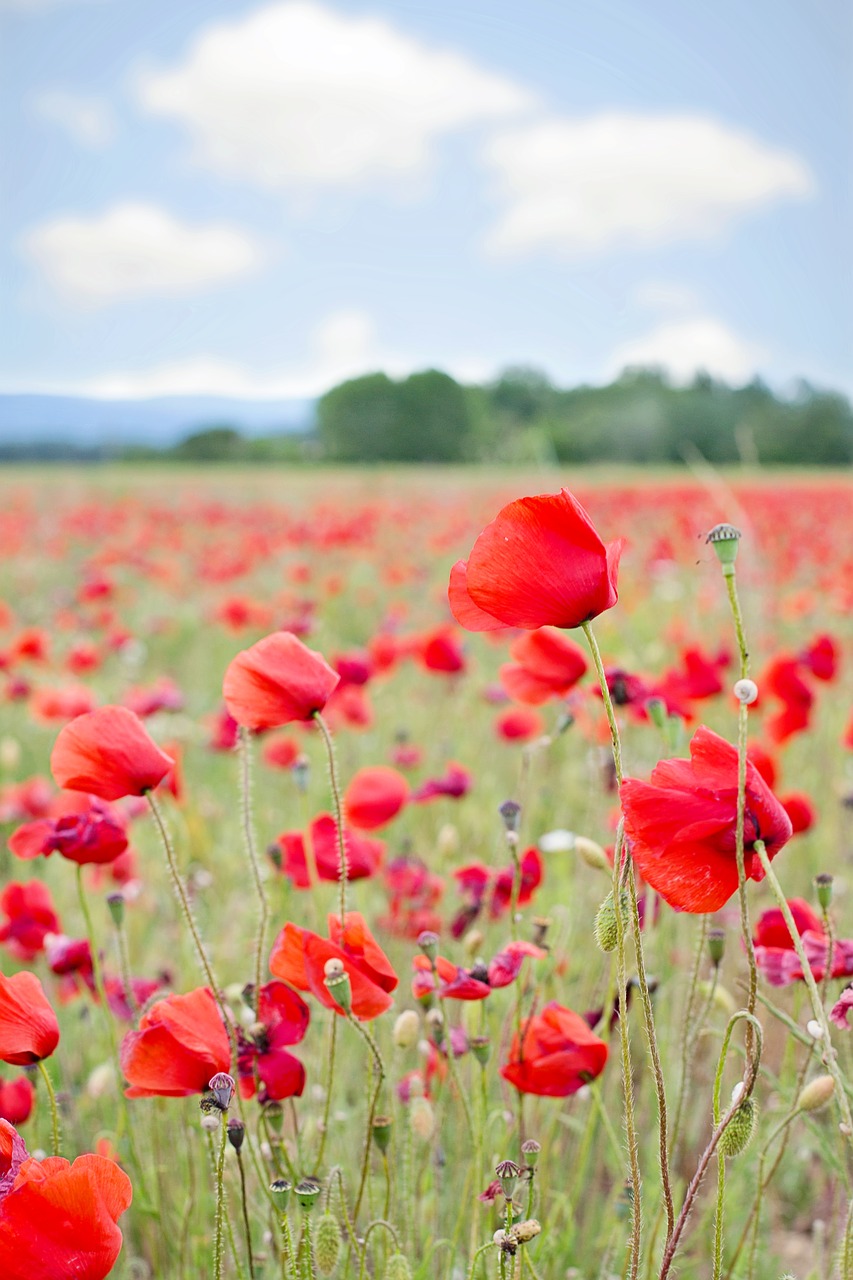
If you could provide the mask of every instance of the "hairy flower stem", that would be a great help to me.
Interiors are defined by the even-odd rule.
[[[339,896],[341,927],[345,922],[347,900],[348,862],[344,835],[342,799],[333,740],[331,733],[321,713],[317,710],[314,714],[314,719],[322,735],[326,750],[337,832],[339,861]]]
[[[332,1013],[329,1053],[329,1061],[326,1090],[319,1146],[314,1166],[315,1176],[319,1175],[325,1150],[331,1107],[335,1071],[338,1013]]]
[[[224,1253],[223,1246],[223,1236],[225,1211],[224,1202],[224,1175],[225,1151],[227,1140],[227,1127],[223,1117],[220,1122],[220,1138],[218,1152],[215,1165],[215,1190],[216,1194],[215,1225],[213,1256],[213,1268],[214,1280],[221,1280]]]
[[[629,852],[626,857],[626,868],[631,904],[638,978],[646,1035],[652,1064],[658,1110],[659,1128],[659,1158],[662,1190],[667,1220],[667,1243],[671,1237],[674,1225],[674,1210],[670,1176],[667,1128],[667,1109],[665,1085],[657,1040],[654,1015],[645,967],[644,949],[635,880],[632,869],[628,867],[630,856]],[[617,784],[621,787],[623,774],[620,734],[601,656],[591,625],[587,622],[583,626],[595,667],[610,730],[614,766]],[[619,903],[619,888],[618,883],[619,861],[614,857],[614,876],[613,901]],[[620,1023],[627,1018],[627,1004],[624,991],[620,990]],[[638,1237],[636,1263],[632,1265],[632,1278],[636,1276],[639,1266],[639,1241]],[[616,915],[618,932],[621,913],[617,908]],[[635,1210],[639,1218],[640,1210],[638,1197]],[[634,1186],[635,1196],[639,1196],[639,1186]],[[622,944],[624,967],[624,933]]]
[[[58,1108],[55,1091],[44,1061],[40,1058],[37,1064],[47,1092],[51,1116],[52,1136],[52,1156],[61,1156],[61,1133]]]
[[[239,736],[241,764],[240,781],[241,813],[244,847],[250,864],[259,906],[258,924],[255,947],[254,988],[255,1012],[258,1014],[264,964],[264,954],[265,934],[270,912],[255,841],[252,807],[252,773],[251,730],[241,726]]]
[[[245,1173],[241,1151],[237,1149],[237,1160],[240,1180],[242,1213],[246,1240],[249,1269],[251,1280],[255,1280],[255,1275],[252,1238],[248,1207],[247,1191]]]
[[[358,1032],[367,1045],[372,1055],[377,1074],[376,1084],[371,1097],[368,1110],[365,1139],[359,1186],[353,1213],[353,1220],[357,1221],[366,1185],[373,1131],[373,1125],[378,1099],[385,1079],[385,1067],[379,1048],[370,1032],[350,1012],[347,1016],[349,1022]]]

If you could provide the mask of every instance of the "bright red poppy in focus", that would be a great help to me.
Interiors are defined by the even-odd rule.
[[[130,1086],[125,1092],[129,1098],[156,1096],[181,1097],[204,1092],[214,1074],[229,1071],[231,1059],[229,1038],[215,999],[209,988],[199,988],[185,995],[170,995],[152,1005],[141,1017],[138,1030],[126,1033],[121,1046],[121,1068]]]
[[[330,958],[340,960],[350,978],[353,1016],[363,1021],[377,1017],[392,1005],[390,994],[398,984],[398,979],[388,959],[375,940],[360,913],[347,912],[343,929],[338,915],[329,915],[328,920],[330,938],[326,939],[288,922],[277,938],[270,957],[269,968],[274,975],[298,990],[309,991],[326,1007],[343,1012],[325,985],[325,965]]]
[[[704,726],[699,728],[690,743],[691,760],[664,760],[655,767],[648,783],[629,777],[621,788],[622,806],[631,855],[645,880],[674,908],[696,914],[719,910],[737,890],[736,833],[738,752],[731,744]],[[790,819],[753,764],[747,761],[744,840],[746,877],[760,882],[764,875],[759,861],[753,852],[756,839],[762,840],[771,860],[793,835]]]
[[[24,971],[8,977],[0,974],[0,1061],[19,1066],[31,1065],[49,1057],[55,1050],[60,1038],[58,1022],[39,980],[34,974]]]
[[[500,1075],[521,1092],[545,1096],[565,1097],[574,1093],[603,1071],[608,1055],[608,1046],[594,1034],[580,1015],[552,1001],[525,1022],[521,1037],[515,1034],[510,1048],[508,1061],[501,1069]]]
[[[321,711],[341,679],[320,654],[308,648],[291,632],[281,631],[273,633],[237,655],[226,669],[223,685],[223,696],[229,712],[238,724],[257,731],[273,728],[295,721],[310,721],[316,712]]]
[[[67,790],[85,792],[107,801],[145,793],[158,785],[174,766],[174,761],[153,742],[138,716],[127,708],[116,706],[105,706],[75,719],[63,728],[56,740],[51,757],[51,771],[58,785]]]
[[[458,561],[451,573],[448,596],[452,612],[462,626],[473,632],[507,626],[533,630],[548,625],[563,628],[575,628],[617,604],[616,578],[623,541],[604,545],[585,510],[565,488],[560,493],[521,498],[507,505],[478,537],[467,561]]]
[[[100,1155],[82,1155],[71,1164],[65,1159],[53,1157],[40,1161],[28,1157],[22,1141],[11,1125],[0,1119],[0,1275],[6,1280],[104,1280],[113,1268],[122,1247],[122,1235],[116,1223],[132,1201],[132,1188],[129,1178],[115,1162]]]

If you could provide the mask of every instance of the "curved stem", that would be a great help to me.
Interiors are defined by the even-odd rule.
[[[362,1201],[367,1178],[372,1137],[373,1122],[380,1092],[384,1081],[385,1073],[384,1063],[378,1047],[372,1035],[352,1014],[347,1014],[348,1019],[365,1041],[373,1057],[377,1072],[377,1082],[370,1101],[368,1113],[364,1149],[359,1186],[352,1219],[357,1220]]]
[[[339,868],[339,897],[341,926],[345,925],[347,889],[347,884],[349,872],[343,825],[343,807],[332,735],[321,713],[318,711],[314,713],[314,719],[323,737],[326,750],[338,838]]]
[[[61,1153],[61,1134],[58,1107],[54,1088],[48,1072],[43,1060],[39,1059],[37,1064],[45,1086],[48,1096],[51,1115],[52,1135],[52,1154],[58,1157]]]
[[[252,781],[251,730],[241,726],[239,735],[241,764],[241,814],[244,845],[251,869],[259,905],[259,917],[255,948],[254,982],[255,988],[254,997],[257,1014],[263,971],[263,958],[266,929],[269,917],[269,905],[263,881],[260,862],[258,857],[252,817]]]

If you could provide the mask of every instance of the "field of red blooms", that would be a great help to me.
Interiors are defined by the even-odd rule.
[[[853,487],[847,477],[597,479],[591,475],[412,472],[242,475],[10,472],[0,482],[0,1260],[1,1280],[230,1279],[522,1280],[824,1280],[853,1278],[853,1036],[846,1023],[853,999]]]

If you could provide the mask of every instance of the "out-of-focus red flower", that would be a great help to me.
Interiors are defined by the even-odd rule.
[[[204,1092],[214,1074],[228,1071],[231,1057],[228,1034],[214,996],[208,988],[198,988],[185,995],[170,995],[152,1005],[141,1017],[138,1030],[126,1033],[121,1046],[121,1067],[130,1087],[125,1092],[128,1097],[168,1096],[179,1097]]]
[[[697,647],[688,647],[681,652],[681,665],[666,674],[661,681],[661,685],[674,701],[697,701],[718,695],[724,689],[721,673],[730,664],[730,654],[722,652],[712,657],[705,654]]]
[[[105,1280],[116,1262],[122,1246],[122,1235],[116,1223],[132,1202],[132,1186],[125,1172],[113,1161],[94,1154],[81,1155],[71,1164],[63,1158],[51,1157],[41,1161],[27,1157],[26,1149],[12,1126],[0,1120],[0,1175],[6,1166],[6,1176],[0,1176],[0,1274],[7,1280],[57,1280],[68,1276],[78,1280]]]
[[[452,675],[458,674],[464,671],[466,666],[465,656],[458,636],[452,627],[442,626],[422,636],[415,650],[416,657],[426,670]]]
[[[264,742],[262,752],[262,760],[268,767],[280,769],[290,769],[300,757],[301,751],[299,743],[291,736],[284,734],[278,734],[270,737]]]
[[[0,1061],[19,1066],[31,1065],[51,1056],[59,1042],[60,1034],[56,1017],[39,980],[34,974],[24,971],[8,977],[0,973]]]
[[[412,959],[413,970],[412,991],[414,998],[420,1000],[432,996],[436,991],[440,998],[450,998],[466,1001],[475,1001],[487,998],[492,993],[485,971],[480,975],[473,971],[467,971],[442,956],[436,956],[434,972],[432,962],[425,954],[417,954]]]
[[[622,784],[621,793],[625,825],[632,858],[646,880],[671,907],[700,914],[720,909],[738,888],[735,842],[738,766],[738,750],[704,726],[698,729],[690,744],[691,760],[665,760],[656,766],[648,783],[630,777]],[[760,881],[764,875],[759,861],[753,852],[756,839],[764,842],[768,857],[772,859],[792,836],[791,824],[784,809],[753,765],[747,761],[745,826],[744,835],[746,877]]]
[[[46,631],[38,627],[30,627],[21,631],[13,641],[8,651],[8,657],[12,666],[20,661],[41,662],[48,662],[50,647],[49,638]]]
[[[759,682],[759,689],[782,702],[782,708],[767,719],[766,732],[773,743],[781,744],[797,733],[808,728],[814,695],[802,677],[800,660],[793,658],[779,656],[770,663]]]
[[[235,632],[249,628],[267,628],[271,621],[271,610],[264,604],[247,597],[229,596],[220,603],[214,613],[215,619],[223,623],[227,629]]]
[[[821,634],[801,654],[799,660],[817,679],[828,682],[833,680],[837,674],[839,659],[839,653],[838,646],[833,637],[827,634]]]
[[[509,626],[532,630],[548,625],[564,628],[579,627],[617,603],[616,579],[622,541],[604,546],[583,506],[564,488],[560,493],[521,498],[507,505],[478,537],[467,561],[458,562],[451,573],[449,599],[452,612],[462,627],[477,631]]]
[[[513,867],[493,868],[481,863],[473,863],[457,869],[453,872],[461,894],[467,900],[463,909],[454,919],[450,930],[454,937],[460,937],[485,907],[491,918],[496,919],[510,908],[515,874]],[[534,847],[529,847],[520,858],[521,873],[517,895],[517,907],[523,907],[529,904],[535,891],[542,882],[543,866],[540,852]]]
[[[369,728],[373,724],[374,713],[367,689],[363,685],[351,684],[340,684],[332,693],[326,705],[324,714],[328,722],[335,730],[345,727],[361,730]]]
[[[41,856],[49,857],[54,851],[70,861],[80,864],[101,864],[111,862],[126,850],[128,843],[124,822],[120,816],[95,797],[73,793],[58,797],[51,808],[56,816],[38,819],[19,828],[11,835],[8,842],[10,851],[17,857],[28,861]]]
[[[0,823],[14,823],[45,816],[49,811],[54,795],[54,791],[49,781],[41,776],[35,776],[18,783],[8,784],[0,789]]]
[[[173,767],[174,761],[153,742],[138,716],[125,707],[106,706],[79,717],[65,726],[57,737],[51,757],[51,770],[58,785],[68,790],[85,792],[107,801],[144,793],[155,788]]]
[[[410,795],[411,802],[421,803],[439,797],[446,797],[457,799],[464,797],[470,790],[472,785],[472,777],[469,771],[455,761],[450,761],[443,776],[439,778],[428,779]]]
[[[394,818],[405,805],[409,794],[409,784],[401,774],[391,767],[379,765],[362,768],[353,775],[344,797],[344,807],[346,816],[351,825],[361,830],[373,830],[384,826]]]
[[[398,986],[398,979],[388,959],[373,938],[362,916],[356,912],[347,912],[343,928],[338,916],[328,916],[330,938],[326,939],[288,922],[277,938],[270,957],[270,970],[274,975],[298,990],[309,991],[326,1007],[343,1012],[330,994],[324,982],[326,962],[331,959],[340,960],[350,978],[353,1015],[361,1021],[373,1019],[390,1007],[392,1001],[389,993]]]
[[[286,1047],[298,1043],[303,1039],[310,1020],[310,1009],[299,995],[283,982],[274,981],[261,986],[257,1022],[248,1032],[239,1029],[238,1077],[242,1096],[250,1099],[260,1090],[261,1102],[302,1095],[305,1081],[305,1067],[296,1057],[286,1051]]]
[[[771,908],[762,913],[756,924],[753,941],[757,966],[771,985],[784,987],[804,977],[787,925],[779,908]],[[790,899],[788,905],[815,978],[819,981],[825,976],[830,940],[824,932],[822,922],[809,903],[801,899]],[[853,939],[833,938],[831,978],[849,977],[853,974]]]
[[[348,685],[362,686],[368,683],[374,672],[374,661],[369,651],[358,649],[335,655],[331,664],[340,676],[341,684]]]
[[[396,936],[416,938],[424,931],[439,932],[443,922],[435,909],[444,892],[444,879],[430,871],[422,859],[409,855],[402,855],[389,862],[384,871],[384,883],[389,899],[389,912],[379,920],[383,928]]]
[[[75,998],[82,991],[88,991],[94,998],[96,989],[90,944],[87,939],[74,939],[62,934],[51,934],[45,938],[45,957],[51,972],[61,978],[59,1000],[63,1004]]]
[[[26,1122],[32,1112],[35,1096],[35,1091],[31,1082],[24,1074],[10,1081],[0,1080],[0,1118],[15,1126],[19,1126]]]
[[[212,750],[226,752],[235,749],[238,740],[239,726],[224,705],[210,720],[211,731],[207,746]]]
[[[777,775],[777,767],[773,755],[758,743],[750,743],[747,750],[748,759],[752,763],[767,785],[771,790],[775,790]]]
[[[273,728],[295,721],[310,721],[315,713],[323,710],[330,695],[341,679],[320,654],[306,647],[293,633],[282,631],[272,634],[236,656],[227,668],[223,684],[223,695],[229,711],[238,724],[256,731]]]
[[[75,675],[81,675],[89,673],[95,670],[102,664],[102,654],[96,645],[88,641],[81,641],[72,646],[65,659],[65,665],[68,671]]]
[[[338,883],[340,865],[337,824],[332,814],[322,813],[313,820],[309,828],[309,840],[318,879]],[[385,846],[383,842],[344,828],[344,845],[347,857],[347,881],[370,877],[381,867]],[[290,878],[296,888],[311,888],[311,872],[302,831],[283,832],[276,842],[281,854],[281,872]]]
[[[580,648],[553,628],[547,627],[516,638],[509,649],[514,661],[503,665],[500,670],[500,679],[507,693],[516,700],[531,705],[539,705],[553,697],[564,696],[587,672],[587,661]]]
[[[69,721],[94,709],[95,701],[92,691],[84,685],[73,684],[58,688],[39,687],[34,692],[29,705],[34,721],[45,724]]]
[[[500,1075],[521,1092],[545,1096],[566,1097],[576,1092],[603,1071],[608,1055],[608,1046],[595,1035],[579,1015],[555,1002],[551,1002],[524,1023],[521,1037],[516,1034],[513,1039],[506,1064],[501,1069]]]
[[[49,889],[43,882],[34,880],[27,882],[10,882],[0,894],[0,911],[7,918],[0,926],[0,940],[15,959],[28,962],[42,951],[46,935],[60,930],[60,921],[53,904]]]
[[[174,681],[168,677],[161,676],[151,686],[133,688],[126,693],[122,704],[141,718],[146,718],[162,711],[177,711],[183,708],[185,701],[183,693]]]
[[[541,716],[530,707],[515,707],[499,714],[495,720],[494,724],[496,735],[507,742],[527,742],[543,734],[546,727]]]
[[[779,797],[780,802],[785,810],[791,822],[793,834],[805,833],[813,827],[816,817],[814,806],[810,798],[804,793],[796,792]]]

